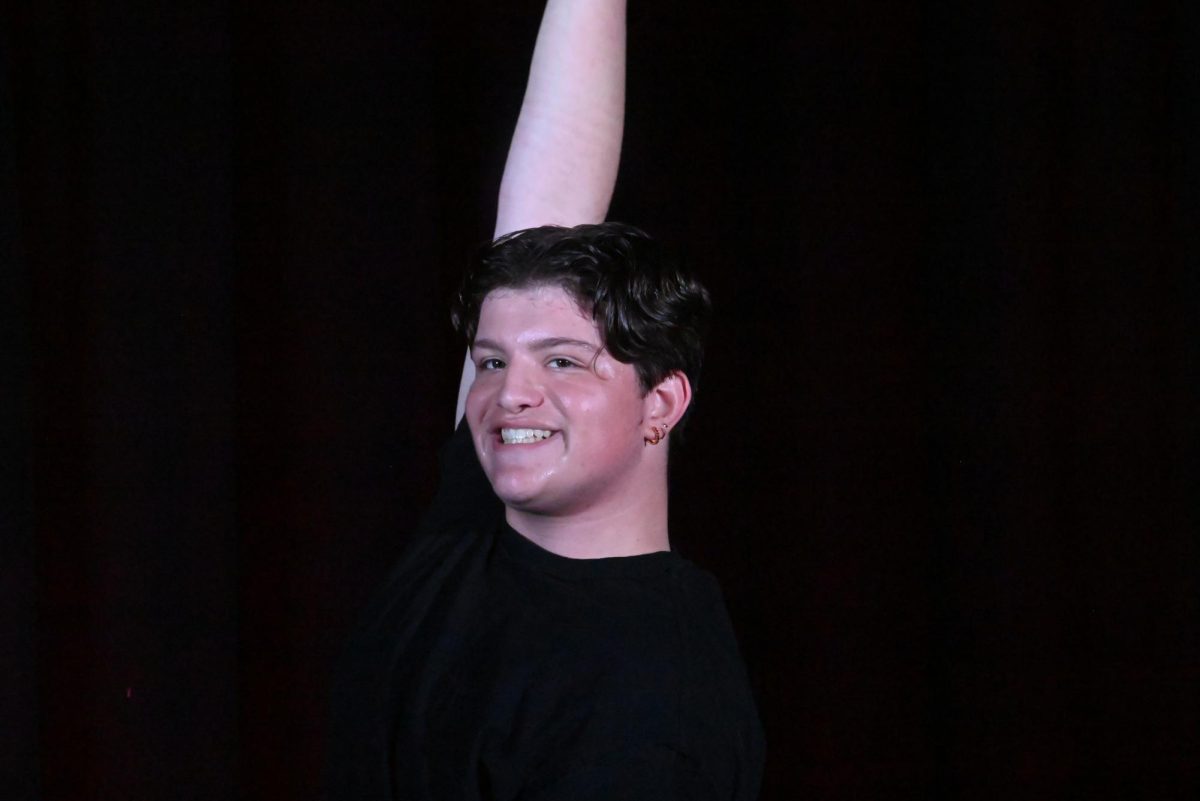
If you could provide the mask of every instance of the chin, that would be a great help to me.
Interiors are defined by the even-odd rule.
[[[493,491],[500,500],[507,506],[524,511],[534,511],[538,504],[538,500],[544,493],[541,487],[534,487],[525,482],[517,481],[509,481],[502,478],[491,482]]]
[[[556,498],[544,488],[533,489],[529,487],[499,486],[493,485],[494,492],[507,508],[530,514],[553,516],[561,513],[565,506],[560,499]]]

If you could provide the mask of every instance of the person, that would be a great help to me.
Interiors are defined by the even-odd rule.
[[[502,183],[497,239],[483,249],[463,279],[451,316],[469,345],[455,433],[441,453],[441,482],[433,504],[396,567],[373,597],[347,647],[334,685],[326,795],[331,799],[527,800],[694,799],[745,801],[757,797],[763,762],[763,734],[716,580],[671,550],[668,528],[667,470],[671,439],[684,424],[697,386],[710,303],[705,289],[643,232],[623,224],[603,221],[615,178],[623,114],[624,0],[549,0],[537,41],[528,86]]]

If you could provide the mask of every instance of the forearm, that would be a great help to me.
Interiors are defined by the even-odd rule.
[[[544,224],[572,225],[605,219],[616,180],[623,128],[625,84],[625,0],[548,0],[534,52],[526,92],[510,148],[500,190],[496,235]]]

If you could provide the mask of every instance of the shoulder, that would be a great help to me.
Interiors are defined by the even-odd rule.
[[[591,599],[592,609],[603,614],[604,619],[596,621],[596,628],[581,638],[585,650],[596,653],[606,652],[609,662],[620,673],[639,674],[646,678],[653,676],[657,685],[670,684],[683,688],[712,683],[714,676],[730,687],[739,690],[745,687],[745,672],[737,641],[718,581],[712,574],[681,558],[676,558],[668,570],[653,578],[610,585]]]
[[[762,731],[743,662],[718,582],[711,574],[682,559],[660,580],[636,593],[644,602],[642,612],[625,609],[617,627],[619,635],[610,634],[588,647],[594,657],[605,660],[608,666],[604,680],[596,685],[595,712],[608,722],[601,729],[620,735],[611,740],[612,751],[593,755],[601,760],[581,766],[582,775],[606,775],[607,768],[623,776],[627,771],[656,770],[689,793],[662,797],[743,799],[754,798],[761,775],[764,748]]]
[[[525,777],[525,797],[546,801],[596,801],[620,798],[666,801],[752,801],[757,798],[763,770],[764,748],[761,728],[744,676],[731,678],[725,655],[643,645],[612,657],[618,664],[596,683],[575,680],[570,699],[559,697],[538,725],[539,738],[533,772]],[[697,659],[690,666],[679,659]]]
[[[680,630],[681,674],[679,701],[682,748],[691,759],[691,768],[711,786],[730,789],[728,798],[750,798],[757,792],[765,749],[761,725],[745,666],[719,583],[711,573],[685,562],[679,576],[677,617]]]
[[[681,646],[684,652],[684,663],[690,666],[703,665],[708,673],[719,667],[722,675],[732,669],[740,676],[744,674],[742,661],[736,638],[719,583],[712,574],[682,559],[679,568],[675,571],[673,616],[680,632]]]

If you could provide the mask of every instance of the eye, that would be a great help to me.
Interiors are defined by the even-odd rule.
[[[487,371],[502,369],[505,365],[503,361],[497,358],[489,357],[479,361],[477,368],[482,371]]]
[[[557,357],[549,360],[548,364],[551,368],[559,370],[568,369],[581,366],[572,360],[564,357]]]

